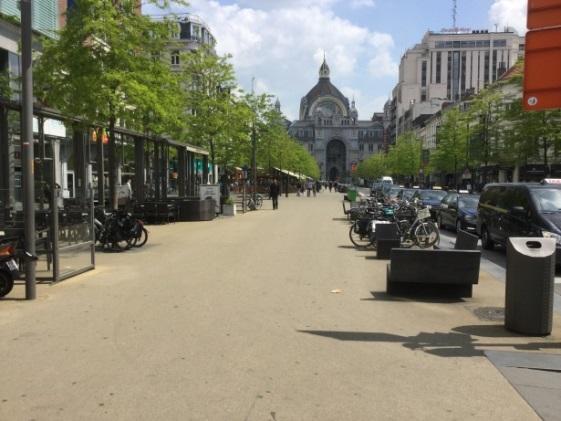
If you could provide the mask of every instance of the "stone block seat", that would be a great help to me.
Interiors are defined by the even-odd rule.
[[[442,295],[458,297],[472,297],[472,286],[478,283],[481,254],[479,250],[458,250],[398,248],[391,249],[390,262],[387,266],[387,293],[395,295],[417,293],[436,295]]]

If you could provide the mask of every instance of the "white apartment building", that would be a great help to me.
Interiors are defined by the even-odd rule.
[[[507,29],[503,32],[475,31],[459,33],[427,32],[420,43],[405,52],[401,60],[399,70],[399,80],[393,91],[393,96],[396,101],[395,113],[396,125],[396,136],[412,128],[416,119],[421,116],[434,114],[441,109],[443,103],[461,101],[464,97],[477,93],[486,86],[494,82],[518,61],[524,50],[524,38],[519,36],[514,30]]]

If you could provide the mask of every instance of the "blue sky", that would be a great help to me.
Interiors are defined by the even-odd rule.
[[[250,90],[252,77],[256,78],[256,90],[278,96],[281,102],[283,111],[289,119],[297,119],[300,100],[317,82],[319,67],[325,52],[331,71],[331,81],[350,98],[355,97],[360,119],[369,119],[374,111],[382,111],[382,107],[396,83],[399,60],[406,49],[419,42],[426,31],[452,27],[452,0],[189,0],[190,6],[172,9],[177,12],[189,12],[200,16],[210,27],[218,42],[217,49],[219,54],[231,54],[238,80],[243,89]],[[527,0],[458,0],[457,26],[493,30],[496,23],[501,31],[507,24],[521,32],[525,32],[525,11]],[[144,13],[150,14],[153,9],[146,7]]]

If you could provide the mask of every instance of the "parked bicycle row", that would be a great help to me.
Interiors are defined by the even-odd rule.
[[[438,228],[432,220],[429,208],[416,202],[403,201],[398,203],[392,202],[386,197],[375,197],[363,199],[354,206],[344,211],[352,222],[349,231],[349,238],[355,247],[361,249],[371,247],[376,249],[376,227],[380,224],[396,223],[401,245],[407,247],[417,246],[421,248],[428,248],[439,244],[440,238],[440,233]]]
[[[146,244],[148,237],[148,231],[144,226],[143,221],[134,217],[130,212],[119,210],[109,212],[99,208],[95,210],[94,226],[95,232],[95,241],[105,250],[123,251],[135,247],[141,247]]]

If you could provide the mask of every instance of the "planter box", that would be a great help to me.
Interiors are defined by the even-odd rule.
[[[223,216],[235,216],[236,214],[236,204],[230,204],[232,205],[227,204],[223,204],[222,207],[222,212]]]

